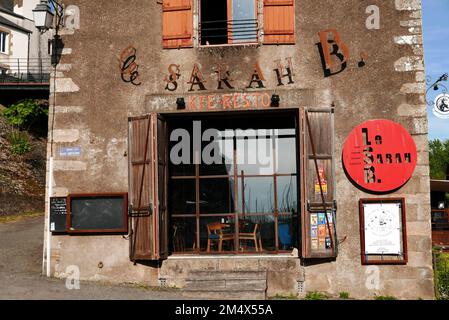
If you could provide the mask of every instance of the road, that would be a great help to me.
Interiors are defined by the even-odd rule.
[[[148,288],[143,288],[124,285],[113,285],[85,282],[81,282],[79,290],[68,290],[65,285],[65,280],[55,279],[50,279],[41,276],[43,240],[44,217],[33,217],[10,223],[0,223],[0,300],[24,300],[51,300],[55,299],[62,300],[108,300],[112,299],[123,300],[166,300],[183,299],[180,292],[168,289]]]

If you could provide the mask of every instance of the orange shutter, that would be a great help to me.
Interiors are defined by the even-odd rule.
[[[264,0],[264,44],[295,44],[295,38],[294,31],[295,27],[295,17],[294,0]]]
[[[171,48],[192,47],[193,18],[192,13],[192,0],[163,0],[163,48]]]

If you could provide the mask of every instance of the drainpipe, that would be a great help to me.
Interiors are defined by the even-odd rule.
[[[51,275],[51,234],[50,209],[51,211],[50,204],[50,198],[52,197],[53,193],[53,157],[52,154],[49,160],[49,176],[48,180],[49,184],[48,194],[47,215],[48,215],[47,220],[47,233],[46,237],[47,241],[46,246],[46,276],[49,278]]]

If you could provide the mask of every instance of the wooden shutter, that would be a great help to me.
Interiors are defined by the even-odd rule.
[[[193,25],[192,4],[192,0],[163,0],[163,48],[173,48],[192,47],[193,43],[192,41]]]
[[[264,44],[295,44],[295,36],[294,32],[295,28],[295,11],[294,0],[264,0]]]
[[[336,232],[336,194],[334,142],[334,113],[333,108],[313,109],[307,108],[301,110],[300,123],[301,182],[302,216],[302,258],[329,258],[336,257],[338,250]],[[320,217],[324,217],[324,223],[320,223]],[[314,219],[318,219],[316,225]],[[329,245],[326,249],[326,241]]]
[[[145,116],[129,119],[129,192],[130,240],[130,257],[131,261],[142,260],[156,260],[165,259],[168,255],[168,225],[166,197],[166,143],[158,143],[158,133],[166,139],[166,124],[156,113]]]

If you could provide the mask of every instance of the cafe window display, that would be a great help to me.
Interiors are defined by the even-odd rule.
[[[203,158],[199,164],[170,164],[169,204],[172,222],[173,242],[173,251],[184,253],[275,253],[291,250],[297,241],[298,205],[296,135],[294,118],[258,116],[245,119],[241,117],[233,121],[226,121],[207,119],[194,122],[197,126],[201,124],[201,135],[204,139],[208,131],[215,130],[219,139],[207,142],[203,141],[201,151]],[[172,134],[181,127],[193,137],[192,121],[187,120],[173,125]],[[217,161],[208,164],[204,157],[210,148],[215,148]],[[172,151],[180,142],[171,142]],[[195,155],[192,149],[191,158]]]

